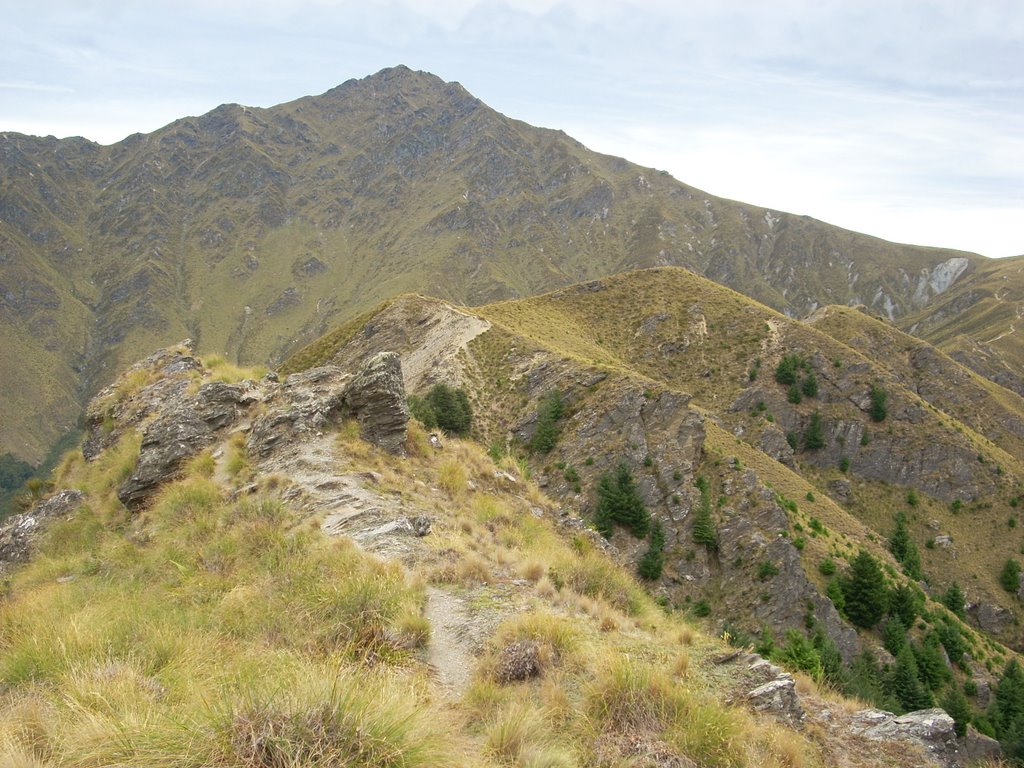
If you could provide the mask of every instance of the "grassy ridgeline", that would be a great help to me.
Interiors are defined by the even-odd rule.
[[[426,447],[424,433],[413,423],[407,460],[379,454],[343,427],[335,443],[353,470],[375,469],[393,490],[412,498],[418,477],[434,490],[435,533],[428,539],[436,555],[411,571],[361,552],[345,539],[326,539],[315,526],[305,525],[269,491],[235,502],[214,480],[214,462],[205,454],[192,461],[185,479],[167,486],[146,512],[134,519],[116,502],[115,489],[137,461],[138,437],[130,434],[91,465],[72,455],[57,470],[58,485],[80,487],[88,494],[85,508],[49,529],[33,562],[13,576],[0,611],[0,764],[35,768],[63,766],[551,766],[618,765],[639,742],[654,753],[679,753],[708,766],[799,766],[818,764],[813,745],[792,731],[720,704],[722,680],[703,671],[719,644],[694,632],[680,617],[664,614],[634,580],[582,537],[566,541],[548,522],[529,513],[531,503],[551,504],[524,483],[515,495],[496,489],[492,460],[474,443],[452,440],[443,455]],[[422,659],[431,629],[422,612],[427,585],[474,595],[485,611],[491,589],[518,589],[524,609],[501,621],[480,657],[469,688],[457,699],[441,694]],[[510,683],[497,674],[503,647],[523,640],[537,644],[542,673],[528,682]]]

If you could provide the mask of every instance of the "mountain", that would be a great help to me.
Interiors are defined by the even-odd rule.
[[[189,336],[202,349],[246,363],[277,362],[330,328],[397,294],[411,290],[467,305],[521,297],[631,269],[662,265],[686,266],[791,316],[803,316],[826,304],[860,304],[905,323],[984,374],[1013,385],[1018,348],[1015,334],[996,340],[994,330],[1019,307],[1020,273],[974,254],[893,244],[802,217],[716,198],[658,171],[592,152],[559,131],[540,129],[498,114],[456,84],[398,66],[318,95],[262,110],[232,104],[105,147],[88,141],[0,134],[0,360],[5,375],[0,394],[0,450],[37,463],[59,435],[73,427],[87,398],[130,362],[157,347]],[[983,293],[999,306],[965,326],[957,318]]]
[[[205,365],[187,344],[162,349],[130,367],[90,402],[87,437],[50,476],[55,487],[28,512],[0,526],[0,571],[6,587],[0,613],[0,764],[40,766],[406,766],[758,766],[784,768],[825,765],[954,768],[999,755],[999,745],[968,723],[991,729],[992,672],[1010,653],[931,601],[905,605],[921,612],[892,671],[852,652],[878,635],[855,632],[800,567],[845,544],[854,520],[824,495],[798,509],[790,497],[813,486],[727,432],[683,393],[621,366],[569,357],[496,321],[510,303],[474,313],[438,300],[405,294],[307,349],[295,362],[327,356],[333,362],[282,376],[239,369],[221,360]],[[565,396],[551,453],[525,464],[472,440],[427,433],[406,407],[406,371],[415,387],[458,377],[473,396],[480,436],[526,414],[555,390]],[[636,517],[664,535],[665,574],[632,575],[642,539],[616,525],[605,539],[580,516],[580,497],[594,494],[591,473],[625,457],[638,481],[617,484]],[[657,286],[728,292],[681,270],[663,270],[575,288],[540,300],[569,314],[574,294],[656,296]],[[875,586],[913,596],[883,549],[858,530],[857,541],[888,567]],[[712,505],[718,545],[690,545],[690,513]],[[720,621],[744,602],[760,604],[758,639]],[[538,469],[561,456],[560,477],[587,487],[576,494]],[[992,706],[1001,734],[1015,733],[1021,718]],[[999,680],[999,701],[1013,693],[1013,666]],[[864,558],[845,554],[835,556],[845,574]],[[932,689],[959,706],[931,709]],[[842,689],[902,713],[869,708]],[[538,422],[529,416],[515,429],[517,441]],[[504,392],[488,413],[486,394]],[[662,486],[671,482],[679,498],[665,498]],[[971,683],[971,703],[957,692]],[[773,314],[745,299],[749,311]],[[698,600],[681,594],[712,589]]]

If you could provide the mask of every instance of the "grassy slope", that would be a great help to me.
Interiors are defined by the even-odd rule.
[[[208,452],[192,462],[185,478],[168,486],[141,516],[132,518],[117,503],[114,490],[136,461],[139,438],[129,435],[92,465],[71,454],[56,473],[59,485],[83,488],[87,506],[47,532],[37,558],[13,576],[0,612],[0,762],[29,766],[218,766],[323,765],[384,766],[613,765],[637,748],[682,754],[703,765],[803,767],[818,766],[821,733],[804,736],[720,703],[738,682],[709,661],[721,646],[655,606],[636,583],[581,537],[567,538],[528,508],[554,508],[531,486],[509,494],[494,487],[494,464],[473,444],[452,442],[442,454],[427,447],[423,433],[412,429],[407,460],[379,454],[343,427],[336,441],[341,471],[377,471],[385,488],[433,509],[433,555],[411,571],[361,553],[345,540],[327,541],[311,524],[300,525],[264,477],[260,494],[232,502]],[[430,627],[420,613],[426,582],[475,595],[480,611],[513,600],[520,609],[498,627],[464,696],[447,699],[432,681],[421,658]],[[543,674],[531,682],[501,684],[495,677],[504,645],[530,639],[542,648]],[[245,483],[251,470],[242,456],[229,483]],[[546,574],[557,572],[564,585],[556,587]]]
[[[937,440],[962,444],[969,454],[981,456],[977,471],[987,473],[995,465],[1001,466],[996,495],[965,504],[962,513],[925,496],[917,509],[907,507],[905,490],[846,476],[839,469],[813,466],[802,453],[798,470],[822,492],[830,480],[852,479],[855,490],[852,512],[878,536],[888,537],[896,511],[907,510],[928,573],[939,589],[956,579],[977,599],[982,596],[1017,607],[998,586],[996,578],[1005,558],[1017,556],[1024,540],[1007,522],[1018,515],[1010,500],[1021,491],[1018,482],[1024,475],[1015,439],[1004,435],[1002,448],[954,416],[922,401],[918,395],[899,384],[908,377],[891,372],[862,353],[860,342],[851,347],[811,327],[788,319],[740,295],[681,270],[662,269],[618,276],[601,282],[600,289],[574,287],[548,295],[478,308],[481,315],[539,344],[586,363],[639,372],[650,379],[694,394],[694,401],[754,444],[772,413],[731,412],[729,406],[750,383],[749,373],[759,359],[763,362],[756,384],[783,392],[776,407],[807,413],[816,409],[850,421],[867,417],[846,403],[825,404],[810,400],[799,406],[785,406],[785,391],[771,380],[775,363],[784,352],[816,353],[827,363],[838,359],[844,368],[866,363],[872,366],[864,381],[883,381],[890,394],[890,408],[897,398],[924,406],[924,423],[884,428],[905,430],[907,445]],[[1002,407],[1020,414],[1017,398],[948,361],[979,392],[980,409]],[[939,532],[953,535],[953,549],[927,549],[923,545]],[[978,429],[999,429],[993,418],[968,411]],[[858,522],[835,526],[856,541],[864,540]],[[887,364],[896,368],[899,359],[892,355]],[[867,317],[859,324],[876,326]],[[907,338],[892,330],[897,340]],[[667,354],[665,343],[675,345]]]
[[[967,279],[959,282],[945,295],[931,305],[901,319],[900,326],[925,339],[950,354],[960,351],[972,351],[973,344],[980,344],[992,349],[1007,367],[1019,372],[1024,366],[1024,352],[1021,347],[1018,329],[1024,333],[1024,323],[1020,320],[1024,312],[1024,256],[994,261],[980,267]]]

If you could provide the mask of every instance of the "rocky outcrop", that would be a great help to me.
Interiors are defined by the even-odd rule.
[[[191,340],[186,340],[180,344],[158,351],[127,369],[113,384],[100,392],[90,401],[85,415],[86,433],[82,446],[82,455],[91,462],[104,450],[118,441],[125,430],[135,426],[162,408],[165,402],[179,398],[203,369],[202,363],[194,357]]]
[[[267,455],[282,438],[303,433],[316,433],[350,415],[358,420],[363,438],[386,450],[400,454],[404,446],[408,416],[399,357],[391,351],[372,356],[355,375],[330,365],[287,377],[281,384],[273,374],[259,382],[245,381],[236,385],[213,380],[194,389],[205,373],[200,361],[188,354],[188,344],[158,352],[132,367],[114,386],[100,394],[89,406],[90,433],[83,450],[90,460],[114,443],[125,431],[143,425],[139,459],[130,476],[118,488],[118,498],[130,509],[138,509],[161,484],[176,477],[185,461],[224,437],[232,428],[248,431],[247,449],[257,458]],[[253,406],[259,402],[266,407],[253,419]]]
[[[769,424],[762,432],[759,442],[759,449],[770,457],[791,468],[794,466],[794,451],[788,440],[785,432],[774,424]]]
[[[283,383],[269,387],[264,400],[265,412],[254,420],[247,441],[247,449],[249,454],[258,458],[268,455],[277,444],[295,434],[312,433],[325,429],[329,423],[339,418],[344,406],[345,386],[351,378],[350,374],[335,366],[323,366],[288,376]]]
[[[966,610],[968,619],[973,625],[986,632],[995,635],[1002,633],[1014,621],[1012,612],[1001,606],[985,602],[978,602],[967,605]]]
[[[965,735],[962,740],[962,754],[964,761],[968,764],[982,763],[987,760],[995,761],[1002,756],[1002,749],[998,741],[977,731],[972,725],[968,725]]]
[[[856,632],[841,618],[831,601],[819,593],[807,577],[801,565],[800,554],[790,539],[779,534],[788,529],[789,521],[774,492],[763,484],[753,470],[747,469],[723,488],[729,503],[722,510],[723,522],[718,526],[720,574],[726,607],[744,623],[755,627],[760,621],[781,635],[788,629],[805,629],[808,613],[835,643],[844,661],[850,662],[861,649]],[[763,579],[757,576],[758,566],[770,562],[775,574]]]
[[[26,562],[29,558],[37,538],[50,522],[70,514],[80,506],[85,496],[80,490],[68,489],[59,492],[40,502],[27,512],[10,517],[0,525],[0,574],[4,573],[11,565]]]
[[[137,509],[160,484],[174,477],[183,461],[213,443],[219,430],[235,422],[242,410],[258,399],[250,392],[251,386],[212,382],[201,386],[195,396],[180,396],[167,403],[157,417],[145,427],[138,462],[132,474],[118,489],[118,498],[130,509]]]
[[[395,351],[380,352],[366,361],[356,376],[345,388],[344,401],[359,423],[363,438],[390,453],[403,453],[409,416],[400,357]]]
[[[956,737],[954,720],[944,710],[936,708],[916,711],[897,716],[890,712],[872,709],[859,711],[854,717],[854,731],[872,740],[885,741],[901,740],[919,745],[941,765],[947,768],[961,768],[965,766],[968,758],[963,745]]]
[[[259,457],[269,454],[278,443],[296,433],[314,433],[347,416],[354,416],[360,424],[362,436],[382,449],[399,454],[403,449],[409,416],[399,356],[392,352],[383,352],[366,361],[355,376],[335,366],[323,366],[288,376],[282,384],[268,387],[265,398],[266,412],[254,421],[246,446],[252,455]]]

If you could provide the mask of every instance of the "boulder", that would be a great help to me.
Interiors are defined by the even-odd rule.
[[[498,666],[495,674],[498,681],[502,683],[525,680],[539,675],[541,671],[540,646],[536,641],[528,640],[522,640],[511,644],[502,649],[498,662]]]
[[[118,497],[128,509],[137,509],[163,483],[175,477],[183,462],[214,442],[216,433],[236,420],[241,409],[250,401],[246,398],[247,388],[243,385],[212,382],[202,386],[193,397],[183,396],[165,405],[164,410],[145,428],[138,461],[132,474],[118,489]]]
[[[963,741],[963,747],[962,751],[965,761],[970,764],[983,762],[987,760],[994,761],[999,759],[1002,755],[1002,750],[998,741],[977,731],[972,725],[968,725]]]
[[[837,502],[841,504],[847,504],[850,500],[852,489],[851,482],[847,479],[840,479],[829,480],[827,487],[829,495]]]
[[[966,608],[968,620],[978,628],[988,633],[997,635],[1004,631],[1013,621],[1012,612],[1001,606],[994,604],[981,602],[969,604]]]
[[[49,522],[72,513],[81,505],[84,495],[81,491],[69,489],[63,490],[36,504],[30,511],[10,517],[0,525],[0,573],[6,570],[9,565],[27,562],[37,538]]]
[[[344,391],[344,401],[360,424],[362,438],[391,453],[403,453],[409,417],[400,357],[396,352],[381,352],[365,362],[354,379],[349,382]]]
[[[802,728],[805,717],[805,713],[795,688],[795,681],[790,675],[783,673],[776,678],[753,689],[746,694],[746,699],[749,706],[755,712],[768,713],[793,727]]]
[[[853,715],[853,730],[872,740],[884,741],[901,740],[917,744],[942,765],[952,768],[964,765],[964,754],[955,732],[955,722],[943,709],[935,708],[911,712],[900,716],[880,710],[863,710]]]
[[[335,366],[322,366],[288,376],[282,384],[267,383],[269,388],[265,397],[266,411],[253,422],[247,442],[247,451],[254,457],[265,457],[282,441],[296,434],[313,432],[340,418],[345,408],[344,396],[346,385],[351,378],[350,374]]]

